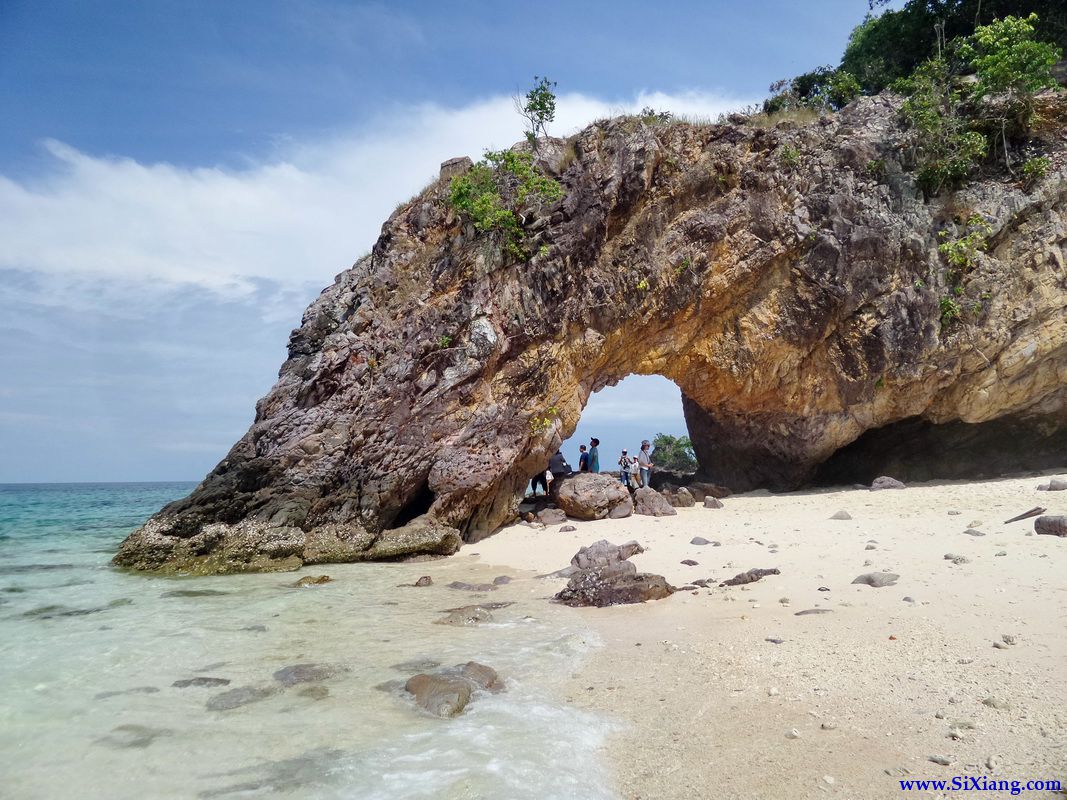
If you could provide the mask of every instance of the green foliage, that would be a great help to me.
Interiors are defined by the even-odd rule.
[[[921,186],[928,194],[937,194],[943,187],[957,184],[969,175],[986,155],[987,141],[984,135],[971,129],[970,121],[961,113],[961,92],[953,86],[952,76],[946,60],[933,59],[920,66],[910,78],[896,83],[894,88],[906,94],[907,98],[901,107],[901,114],[907,126],[906,143]]]
[[[652,443],[653,451],[652,460],[657,468],[669,469],[684,472],[692,472],[696,470],[698,465],[690,438],[686,436],[677,437],[659,432],[653,439]]]
[[[638,115],[642,121],[649,125],[664,124],[670,123],[674,117],[672,113],[667,111],[657,111],[650,107],[644,107]]]
[[[788,167],[795,167],[801,162],[801,152],[795,147],[787,144],[780,147],[778,153],[778,157],[782,163]]]
[[[887,167],[884,159],[871,159],[866,164],[864,168],[865,175],[877,181],[885,180],[887,172]]]
[[[856,98],[861,92],[861,86],[854,76],[846,70],[835,70],[827,65],[787,80],[780,80],[770,86],[772,96],[763,103],[763,113],[771,114],[789,110],[805,108],[820,112],[830,110],[838,110]]]
[[[544,175],[535,166],[531,152],[501,151],[487,151],[484,159],[463,174],[453,178],[450,185],[449,201],[453,207],[468,217],[479,232],[498,232],[502,234],[505,249],[514,259],[528,258],[524,245],[524,235],[517,212],[519,207],[527,204],[556,201],[563,196],[562,186],[556,181]]]
[[[966,222],[968,232],[962,236],[945,241],[938,247],[939,252],[956,273],[967,272],[977,265],[979,253],[987,249],[987,240],[992,230],[988,222],[978,214],[973,214]],[[944,239],[947,235],[946,231],[940,231],[939,236]]]
[[[560,413],[558,407],[553,405],[549,407],[541,414],[536,414],[531,417],[529,422],[531,433],[538,435],[545,432],[553,427]]]
[[[1040,18],[1034,24],[1037,38],[1067,49],[1067,4],[1062,0],[907,0],[901,8],[869,15],[852,31],[841,62],[841,68],[855,75],[864,91],[875,93],[889,86],[894,80],[908,76],[927,59],[945,54],[945,43],[974,33],[977,26],[1010,16],[1025,18],[1035,12]],[[873,9],[886,3],[875,0],[870,4]]]
[[[960,318],[962,314],[962,308],[959,302],[953,297],[942,297],[939,302],[940,317],[942,325],[945,326]]]
[[[556,97],[553,91],[557,84],[544,77],[534,76],[535,84],[522,101],[518,103],[520,112],[527,122],[526,138],[536,146],[536,141],[538,137],[547,135],[547,125],[554,121],[556,108]]]
[[[442,335],[438,341],[438,347],[441,349],[445,349],[449,347],[452,343],[453,337],[449,335]]]
[[[649,281],[645,278],[643,278],[637,282],[636,287],[639,290],[643,291],[647,291],[650,287]]]
[[[1030,184],[1035,184],[1044,178],[1051,167],[1051,161],[1045,156],[1028,159],[1022,166],[1022,173],[1026,181]]]

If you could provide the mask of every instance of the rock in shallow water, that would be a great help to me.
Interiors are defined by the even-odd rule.
[[[334,676],[339,671],[335,668],[325,665],[308,663],[287,666],[273,673],[273,678],[283,686],[290,687],[302,683],[311,683],[324,681]]]
[[[229,685],[232,681],[222,678],[200,676],[190,679],[175,680],[171,685],[176,688],[203,687],[213,687]]]
[[[436,621],[435,624],[462,627],[469,627],[493,621],[493,616],[487,609],[480,605],[469,605],[452,611],[445,617]]]
[[[464,710],[471,700],[473,691],[479,689],[494,693],[503,691],[504,687],[496,671],[490,667],[473,661],[435,674],[420,673],[410,678],[404,686],[405,691],[413,695],[416,703],[435,716],[448,718],[456,716]]]
[[[205,705],[208,710],[219,711],[230,710],[264,700],[277,694],[279,689],[272,686],[264,687],[244,686],[232,689],[210,698]]]

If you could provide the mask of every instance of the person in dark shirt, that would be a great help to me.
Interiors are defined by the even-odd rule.
[[[589,455],[585,445],[580,445],[579,468],[579,472],[589,472]]]
[[[565,459],[561,452],[557,450],[555,454],[550,458],[548,469],[552,476],[550,488],[550,495],[553,499],[558,496],[558,492],[563,479],[573,474],[572,469]]]

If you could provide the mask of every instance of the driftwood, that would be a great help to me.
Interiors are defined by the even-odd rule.
[[[1029,518],[1038,516],[1044,513],[1047,509],[1040,507],[1035,507],[1030,510],[1005,521],[1003,524],[1007,524]]]

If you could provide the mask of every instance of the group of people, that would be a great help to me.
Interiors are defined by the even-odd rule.
[[[630,457],[626,449],[622,450],[618,463],[621,483],[628,488],[637,488],[650,485],[651,473],[653,466],[651,445],[648,440],[643,440],[637,455]],[[550,458],[547,471],[536,474],[531,481],[531,491],[535,497],[539,486],[545,495],[549,494],[549,481],[555,491],[562,479],[575,473],[561,452],[557,450],[555,454]],[[580,444],[578,468],[578,472],[600,473],[599,451],[600,439],[592,437],[588,446]]]

